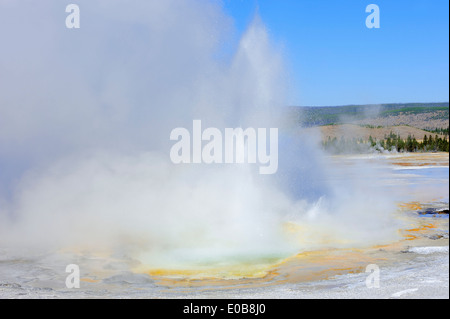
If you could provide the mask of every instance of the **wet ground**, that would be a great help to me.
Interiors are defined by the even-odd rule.
[[[38,253],[31,250],[11,250],[5,245],[0,246],[0,298],[449,298],[448,180],[449,154],[400,154],[335,157],[331,159],[340,165],[357,166],[359,162],[370,162],[372,167],[382,167],[383,174],[377,179],[381,186],[388,188],[398,199],[396,217],[402,221],[398,240],[380,245],[323,249],[304,251],[281,260],[268,260],[260,264],[244,263],[231,269],[227,266],[204,269],[179,270],[173,269],[147,269],[124,253],[91,254],[84,251],[67,250],[58,252]],[[68,275],[65,270],[68,264],[80,265],[80,288],[67,288],[65,283]],[[379,285],[367,281],[373,273],[373,264],[379,271]],[[339,175],[329,177],[339,182]],[[353,172],[358,175],[365,174],[361,171]]]

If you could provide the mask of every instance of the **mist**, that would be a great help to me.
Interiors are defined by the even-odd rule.
[[[397,235],[390,215],[395,209],[394,201],[378,189],[367,189],[367,184],[378,175],[364,166],[364,178],[343,179],[339,186],[326,180],[334,169],[346,175],[344,168],[335,168],[316,146],[317,136],[300,136],[296,130],[283,126],[286,104],[291,85],[282,48],[273,42],[263,21],[256,15],[244,33],[238,34],[219,1],[80,1],[81,29],[65,28],[65,5],[59,1],[0,1],[0,36],[3,40],[0,61],[0,246],[55,250],[64,247],[81,247],[88,250],[122,250],[149,266],[170,267],[227,260],[273,256],[285,257],[302,250],[363,245],[390,240]],[[193,119],[201,119],[205,127],[280,127],[279,171],[273,176],[260,176],[256,167],[249,165],[175,165],[170,160],[170,131],[177,127],[191,127]],[[300,226],[298,231],[285,231],[290,222]]]

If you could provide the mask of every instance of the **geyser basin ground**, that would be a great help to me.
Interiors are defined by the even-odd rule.
[[[370,162],[372,167],[383,167],[386,174],[379,177],[373,187],[385,187],[396,197],[398,209],[395,213],[396,219],[401,221],[398,231],[399,239],[380,245],[341,245],[336,249],[333,237],[328,239],[322,235],[320,245],[310,245],[308,250],[300,251],[285,258],[245,258],[226,263],[185,268],[153,268],[129,256],[126,251],[94,253],[79,247],[39,254],[24,250],[12,249],[6,241],[0,244],[0,298],[116,298],[120,297],[137,298],[237,298],[448,298],[449,271],[448,252],[448,214],[436,214],[432,212],[448,210],[448,154],[395,154],[389,155],[340,156],[331,158],[336,164],[351,168],[347,173],[361,174],[359,163]],[[75,264],[80,266],[81,277],[79,289],[68,289],[65,285],[67,264]],[[365,282],[368,275],[365,271],[368,264],[377,264],[380,269],[380,287],[368,289]],[[284,232],[301,235],[305,226],[292,222],[285,225]],[[326,176],[338,184],[343,176],[335,174]]]

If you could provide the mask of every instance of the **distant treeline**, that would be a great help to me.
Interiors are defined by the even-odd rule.
[[[430,133],[429,137],[426,134],[420,142],[413,136],[409,135],[406,140],[403,139],[398,135],[391,132],[389,135],[385,135],[384,139],[378,140],[370,136],[367,142],[362,139],[351,138],[353,139],[346,139],[342,137],[340,139],[327,137],[329,138],[327,140],[322,142],[323,149],[334,154],[359,153],[365,153],[373,151],[380,152],[392,151],[403,152],[449,152],[449,142],[446,135],[443,139],[437,135],[433,137]]]
[[[437,134],[443,135],[448,137],[449,135],[449,127],[445,128],[437,128],[433,129],[427,128],[429,129],[423,129],[426,131]]]

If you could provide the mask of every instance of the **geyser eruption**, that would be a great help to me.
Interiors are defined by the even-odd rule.
[[[88,250],[119,250],[151,267],[191,267],[204,264],[215,265],[270,258],[281,258],[305,249],[346,245],[359,245],[391,238],[391,229],[386,227],[392,207],[385,197],[363,192],[357,179],[336,186],[327,182],[326,161],[311,138],[305,138],[282,125],[289,82],[284,69],[282,52],[272,45],[263,23],[256,17],[238,42],[232,35],[232,22],[216,1],[79,1],[82,22],[80,29],[70,30],[64,27],[65,10],[57,0],[43,3],[4,1],[0,3],[0,36],[3,40],[0,63],[0,165],[0,245],[48,250],[64,247],[81,247]],[[177,127],[191,127],[194,119],[200,119],[205,127],[279,128],[279,171],[272,176],[261,176],[254,165],[175,165],[170,160],[170,132]],[[364,204],[368,198],[378,198],[370,207]]]

